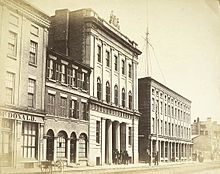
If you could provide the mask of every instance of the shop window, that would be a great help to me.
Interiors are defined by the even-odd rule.
[[[58,133],[57,146],[57,157],[58,159],[62,159],[67,157],[67,136],[65,132],[63,131],[62,131]]]

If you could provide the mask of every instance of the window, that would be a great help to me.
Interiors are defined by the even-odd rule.
[[[129,93],[129,109],[132,109],[132,94],[130,90]]]
[[[170,105],[168,105],[168,114],[170,117]]]
[[[77,85],[77,73],[76,69],[74,69],[72,70],[73,84],[72,84],[75,88]]]
[[[48,113],[52,115],[55,115],[55,95],[52,94],[48,94]]]
[[[122,92],[122,107],[125,107],[125,89],[123,87]]]
[[[163,134],[163,121],[161,119],[161,129],[160,133]]]
[[[152,111],[156,110],[155,109],[155,100],[156,99],[152,98]]]
[[[66,83],[66,70],[64,69],[66,69],[64,64],[63,66],[62,64],[61,69],[61,83]]]
[[[15,74],[10,72],[7,72],[6,79],[6,104],[14,104],[14,98],[15,82]]]
[[[119,86],[115,85],[114,90],[114,102],[117,107],[118,104],[118,87]]]
[[[110,67],[110,55],[109,51],[106,51],[106,66],[109,67]]]
[[[35,96],[36,90],[36,81],[32,79],[29,79],[28,84],[28,107],[34,108],[35,106],[35,100],[36,94]]]
[[[101,46],[99,44],[97,49],[98,49],[97,57],[98,59],[98,62],[101,62]]]
[[[65,132],[62,131],[58,133],[57,146],[57,158],[59,159],[66,158],[67,156],[67,136]]]
[[[115,71],[118,71],[118,58],[115,54],[114,59],[114,67]]]
[[[67,99],[65,97],[61,97],[60,102],[60,116],[65,117],[67,116]]]
[[[38,127],[36,123],[24,122],[22,122],[22,150],[23,158],[37,158],[38,141],[37,136],[38,138]]]
[[[87,156],[87,138],[85,134],[81,134],[79,138],[79,158],[86,158]]]
[[[77,87],[82,88],[82,72],[79,72],[78,70],[77,77]]]
[[[160,113],[163,114],[163,104],[164,103],[160,102]]]
[[[109,103],[110,103],[110,85],[108,81],[106,84],[106,102]]]
[[[165,102],[165,108],[164,106],[165,111],[165,115],[167,115],[167,104]]]
[[[122,60],[122,73],[124,76],[125,72],[125,62],[126,61]]]
[[[168,134],[170,137],[171,133],[171,126],[169,122],[168,127]]]
[[[132,67],[130,63],[129,65],[129,78],[133,77],[132,76]]]
[[[8,55],[12,56],[16,56],[17,54],[17,34],[11,31],[9,31],[8,46]]]
[[[82,103],[81,107],[82,106],[81,110],[82,108],[82,119],[84,120],[88,120],[87,108],[87,104],[86,103]]]
[[[50,79],[52,79],[54,74],[53,64],[53,60],[48,59],[47,62],[47,77]]]
[[[89,82],[88,77],[86,73],[82,73],[82,89],[84,90],[88,90],[89,86],[88,87]]]
[[[98,100],[101,100],[101,91],[102,93],[101,86],[101,81],[99,77],[97,80],[97,96]]]
[[[60,81],[61,81],[61,65],[60,64],[56,64],[56,73],[55,80]]]
[[[79,103],[75,100],[70,100],[70,113],[69,114],[70,118],[74,118],[77,119],[79,118]]]
[[[39,35],[39,28],[33,25],[31,25],[31,28],[30,33],[37,36]]]
[[[152,120],[152,132],[155,133],[155,121],[153,117]]]
[[[96,143],[100,143],[100,121],[96,121]]]
[[[132,141],[132,130],[130,126],[128,130],[129,131],[128,134],[128,144],[131,145],[132,143],[131,139]]]
[[[29,63],[33,64],[37,64],[37,50],[38,44],[35,42],[31,40],[30,43],[30,50],[29,59]]]
[[[165,120],[165,135],[167,135],[167,122]]]
[[[67,69],[67,84],[71,86],[73,85],[73,73],[72,69],[68,68]]]

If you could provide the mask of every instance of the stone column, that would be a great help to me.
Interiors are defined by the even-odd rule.
[[[164,146],[163,144],[163,151],[164,161],[165,163],[165,146],[166,142],[164,140],[163,142]]]
[[[120,124],[118,121],[116,124],[116,150],[117,148],[120,153]]]
[[[67,138],[67,163],[69,166],[70,162],[70,138]]]
[[[58,137],[54,137],[54,161],[58,160],[57,159],[57,141]]]
[[[174,161],[176,161],[176,142],[174,142]]]
[[[106,120],[102,118],[101,123],[101,129],[102,127],[101,134],[101,164],[103,165],[105,162],[105,149],[106,139],[105,135],[106,125]]]
[[[110,119],[108,122],[108,160],[109,164],[112,164],[112,123]]]

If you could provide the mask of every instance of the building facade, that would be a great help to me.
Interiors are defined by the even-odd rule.
[[[46,48],[48,39],[49,17],[23,0],[1,0],[0,3],[0,65],[0,121],[0,156],[1,166],[6,167],[30,167],[35,165],[37,161],[42,159],[42,145],[44,121],[44,107],[45,71],[44,67],[46,58]]]
[[[146,77],[138,80],[138,88],[139,94],[138,99],[139,110],[142,114],[139,120],[139,148],[140,160],[146,160],[146,153],[150,151],[151,157],[154,157],[157,151],[159,154],[159,161],[166,162],[187,160],[191,159],[191,151],[192,147],[191,138],[191,117],[190,113],[191,105],[191,101],[182,96],[155,80],[150,77]]]
[[[47,63],[46,84],[46,96],[45,101],[46,111],[44,135],[44,159],[56,161],[60,159],[66,161],[68,165],[73,164],[77,164],[86,165],[88,156],[88,137],[89,119],[88,115],[89,107],[89,77],[91,70],[88,66],[76,61],[72,58],[48,49],[47,59]]]
[[[75,59],[88,65],[92,68],[90,79],[90,88],[89,93],[91,97],[89,103],[89,152],[88,161],[89,165],[101,165],[113,163],[113,153],[116,149],[120,151],[127,151],[131,162],[138,163],[138,120],[140,115],[138,111],[137,67],[138,61],[138,57],[141,53],[137,48],[137,44],[129,39],[119,31],[119,26],[115,16],[112,14],[109,23],[99,17],[97,13],[90,9],[76,10],[78,11],[57,10],[51,20],[51,27],[49,37],[49,45],[50,47],[74,58]]]
[[[217,123],[217,121],[213,121],[210,116],[206,121],[202,121],[198,118],[195,120],[194,121],[191,126],[192,130],[193,151],[194,154],[202,154],[204,157],[204,159],[211,159],[212,156],[215,159],[220,159],[220,124]]]

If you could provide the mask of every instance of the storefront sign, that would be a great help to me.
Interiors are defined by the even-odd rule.
[[[1,111],[0,109],[0,117],[11,119],[26,121],[37,122],[36,117],[34,116],[29,115],[25,114],[18,113],[7,111]]]

